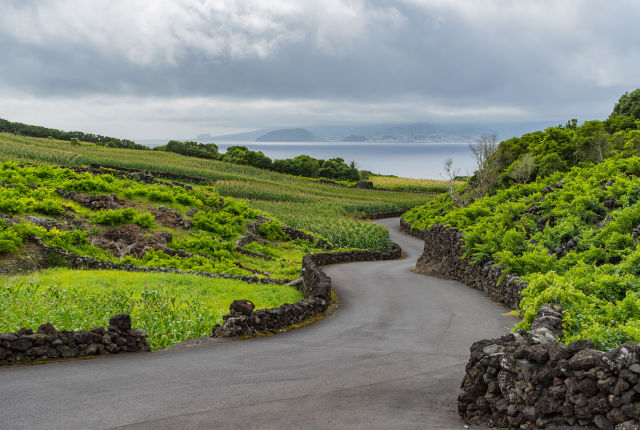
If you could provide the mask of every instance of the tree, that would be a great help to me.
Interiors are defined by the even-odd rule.
[[[620,98],[614,107],[613,111],[611,116],[616,115],[621,115],[628,116],[632,117],[636,119],[640,119],[640,88],[639,88],[631,92],[625,92]]]
[[[595,162],[596,163],[602,162],[604,158],[609,152],[609,142],[610,136],[606,131],[604,123],[600,121],[595,120],[588,121],[578,128],[576,136],[577,140],[577,153],[579,160]]]
[[[459,175],[460,169],[453,167],[453,159],[448,157],[445,161],[444,166],[445,175],[447,176],[448,180],[448,192],[450,196],[456,203],[460,204],[459,196],[456,192],[456,179]]]
[[[499,178],[499,169],[497,153],[498,146],[497,141],[497,135],[495,134],[485,135],[478,138],[475,143],[469,145],[471,151],[475,159],[477,168],[472,179],[473,184],[473,188],[478,198],[485,196],[498,182]]]
[[[230,146],[227,150],[223,158],[226,161],[238,164],[249,165],[260,168],[269,169],[272,167],[272,160],[260,151],[251,151],[245,146]]]
[[[284,159],[274,160],[272,169],[282,173],[308,177],[317,177],[318,175],[319,164],[317,160],[307,155],[300,155],[290,159]]]
[[[513,179],[516,183],[523,184],[528,183],[536,167],[534,154],[528,153],[522,156],[519,160],[512,164],[508,172],[508,176]]]

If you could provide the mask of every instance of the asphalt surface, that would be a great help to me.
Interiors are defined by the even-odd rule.
[[[456,399],[471,343],[476,340],[506,334],[515,321],[504,315],[505,309],[460,283],[428,277],[409,271],[423,250],[423,242],[403,234],[398,230],[398,218],[379,221],[390,228],[393,239],[403,248],[407,258],[401,260],[334,265],[326,269],[340,298],[339,308],[334,314],[312,325],[274,336],[238,341],[214,342],[179,350],[65,361],[43,365],[0,368],[0,429],[6,429],[244,429],[462,429],[463,425],[456,412]]]

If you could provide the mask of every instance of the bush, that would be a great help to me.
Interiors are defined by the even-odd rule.
[[[133,222],[141,227],[146,228],[152,228],[155,224],[155,217],[150,213],[140,213],[142,214],[137,214],[134,218]]]
[[[91,220],[95,223],[102,224],[112,226],[117,226],[125,224],[132,223],[138,214],[133,208],[125,208],[127,209],[104,210],[91,215]]]
[[[284,240],[288,239],[288,235],[282,230],[282,226],[278,223],[274,221],[268,221],[261,224],[258,229],[258,232],[265,237],[268,241]]]

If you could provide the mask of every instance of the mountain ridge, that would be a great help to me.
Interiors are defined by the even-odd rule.
[[[242,133],[212,136],[206,141],[266,141],[257,139],[269,133],[280,130],[294,130],[301,129],[306,131],[320,139],[310,141],[321,141],[338,142],[343,141],[347,138],[357,136],[367,141],[400,142],[431,142],[435,143],[454,142],[471,142],[483,135],[496,133],[501,141],[509,138],[559,124],[558,122],[548,121],[544,122],[469,124],[435,124],[423,122],[409,123],[365,124],[337,125],[314,125],[295,128],[287,127],[260,129]]]
[[[305,129],[301,128],[291,128],[289,129],[280,129],[269,132],[255,139],[256,142],[320,142],[325,140],[319,137]]]

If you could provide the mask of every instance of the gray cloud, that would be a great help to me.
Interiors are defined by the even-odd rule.
[[[597,1],[462,1],[438,0],[370,1],[360,0],[258,1],[163,0],[132,2],[121,0],[12,1],[4,5],[0,21],[0,98],[0,116],[76,129],[81,118],[91,130],[110,132],[126,129],[134,137],[154,137],[160,130],[193,136],[196,132],[256,128],[273,124],[292,125],[319,122],[364,121],[460,121],[604,118],[621,92],[638,87],[637,71],[640,67],[639,31],[635,22],[640,6],[632,0],[605,3]],[[66,117],[55,106],[66,106]]]

